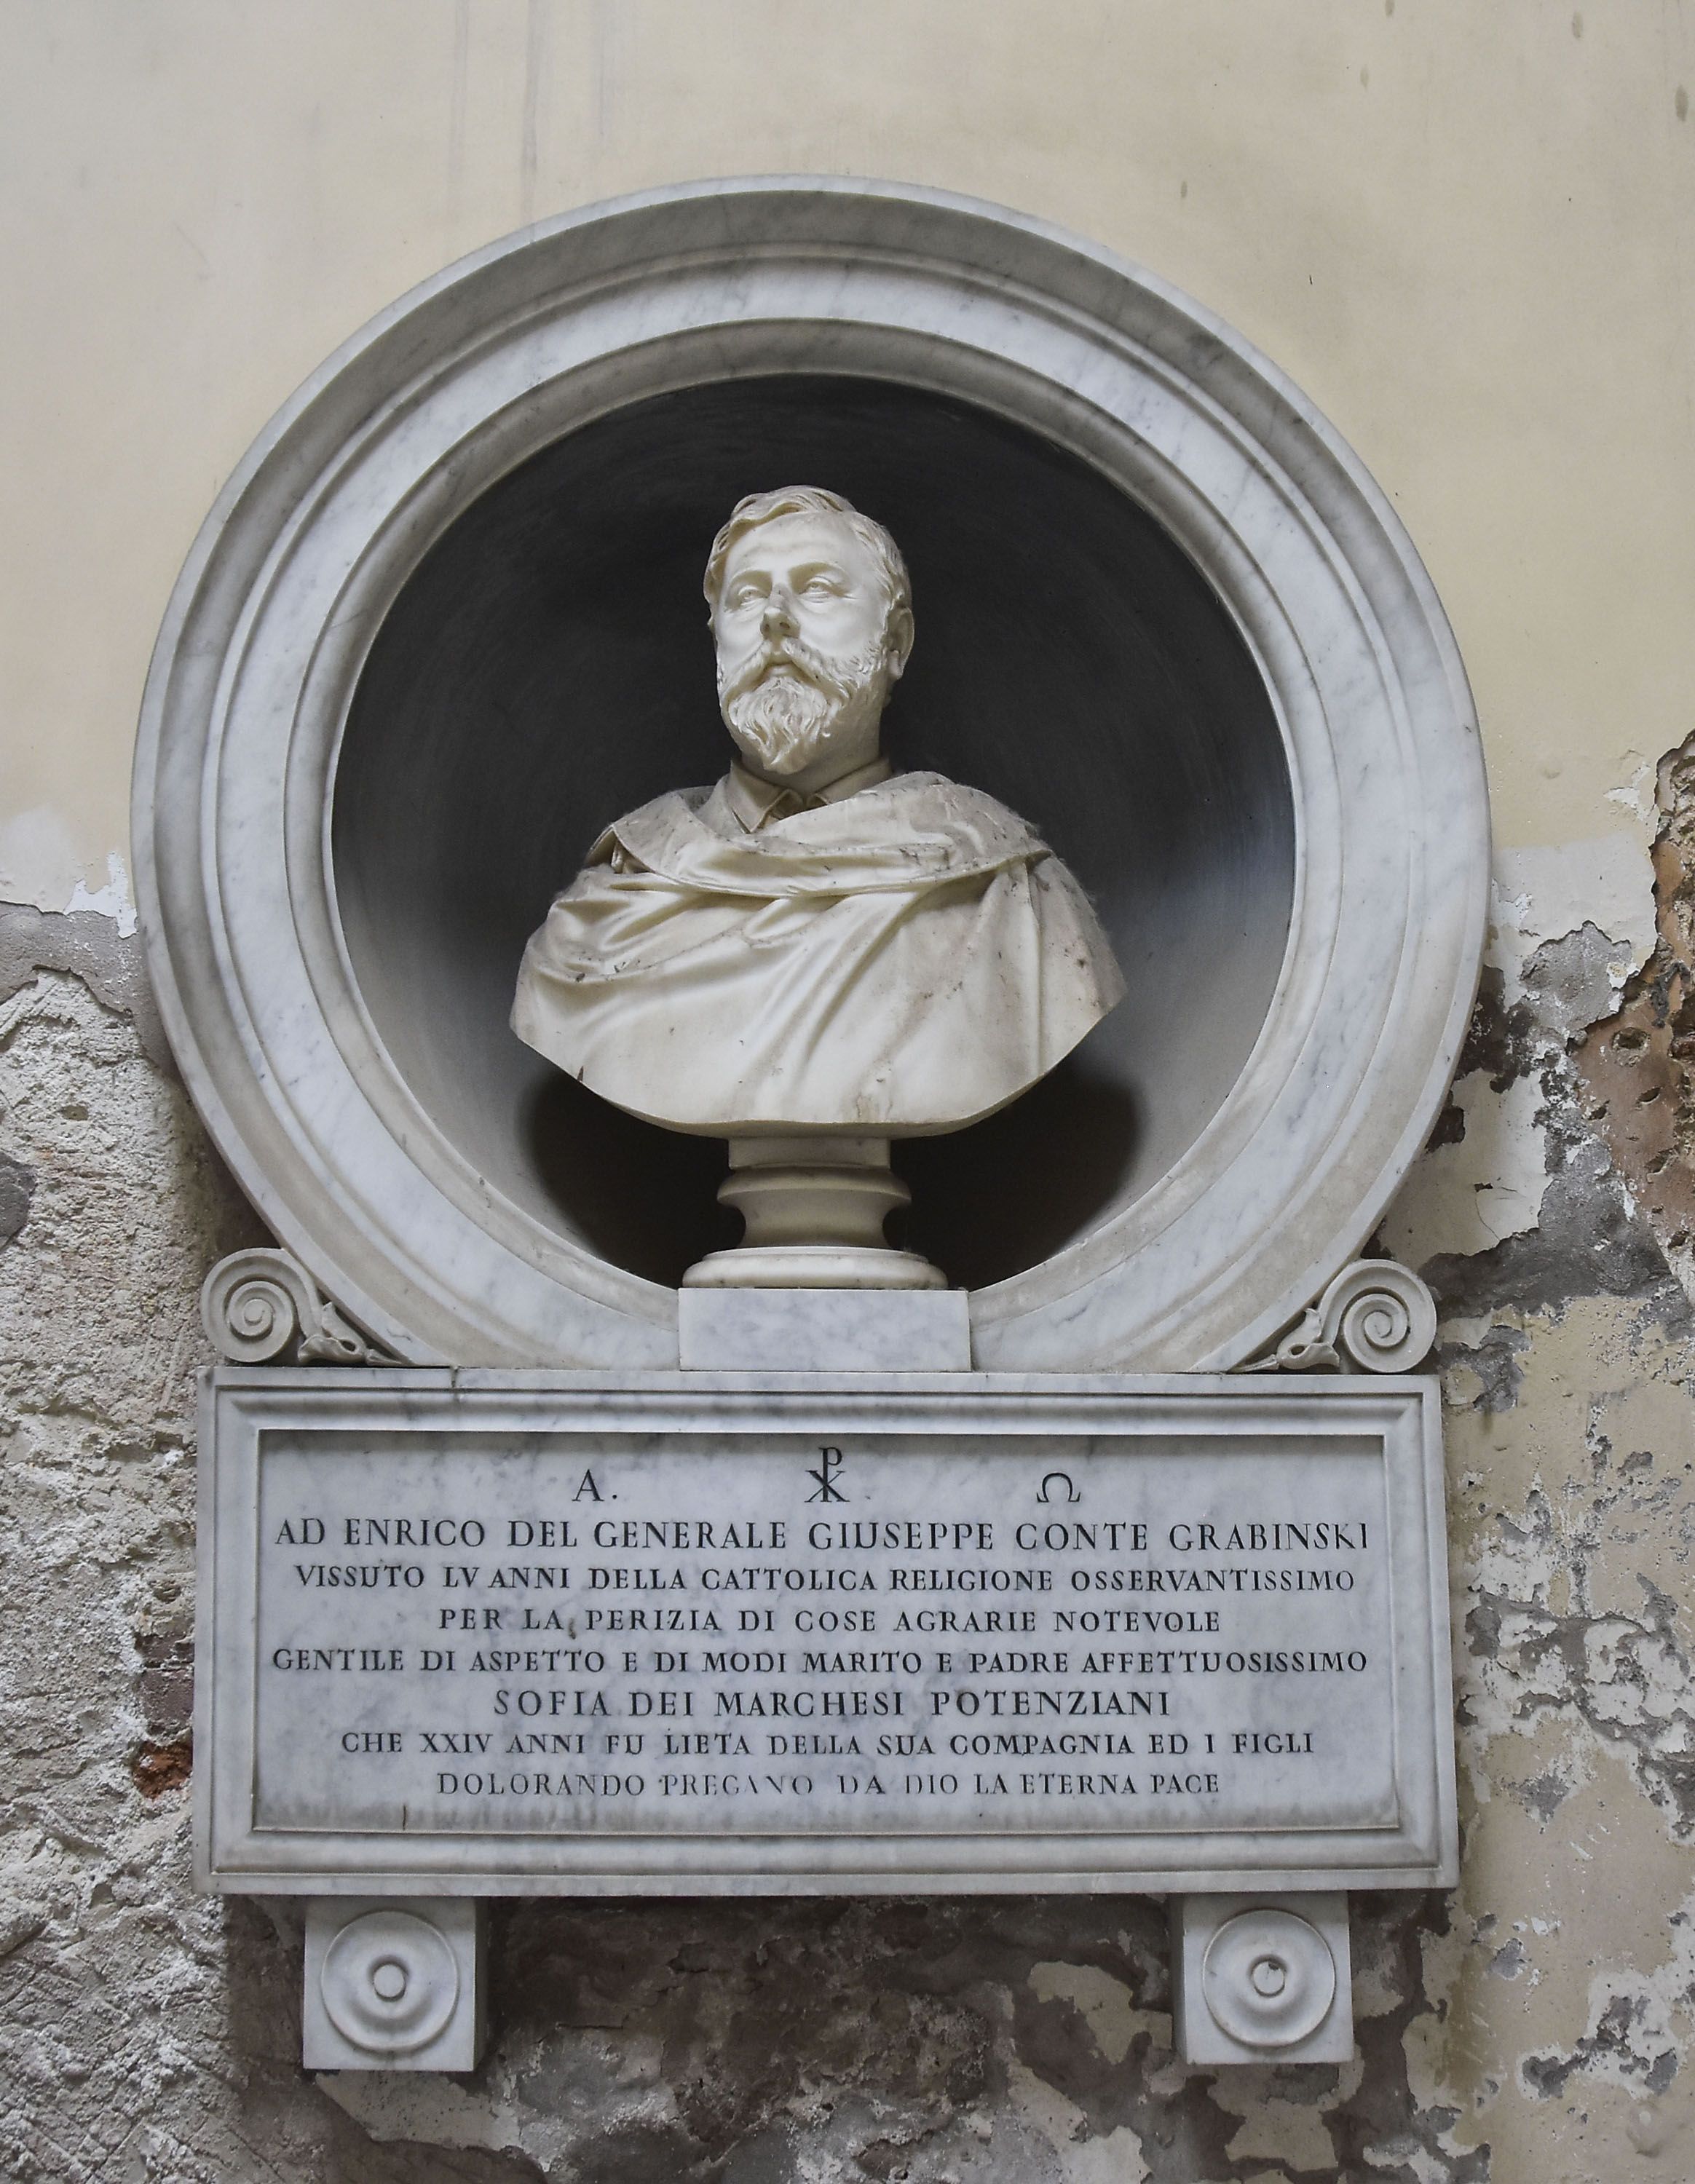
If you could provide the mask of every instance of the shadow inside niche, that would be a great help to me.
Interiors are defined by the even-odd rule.
[[[1022,1271],[1032,1238],[1042,1256],[1055,1251],[1109,1207],[1135,1152],[1137,1121],[1134,1097],[1125,1089],[1093,1074],[1074,1055],[1008,1107],[965,1130],[895,1144],[892,1163],[914,1192],[911,1210],[890,1221],[890,1242],[935,1258],[953,1285],[977,1289]],[[521,1134],[540,1174],[572,1190],[588,1247],[644,1279],[673,1287],[695,1259],[740,1241],[741,1219],[716,1200],[728,1163],[722,1140],[667,1131],[627,1113],[562,1073],[550,1070],[534,1084],[522,1108]]]
[[[727,1150],[722,1140],[667,1131],[621,1110],[561,1072],[551,1070],[532,1087],[521,1114],[521,1136],[547,1187],[568,1195],[587,1248],[642,1278],[674,1288],[688,1267],[707,1252],[735,1245],[743,1227],[739,1217],[719,1204],[715,1195],[728,1170]]]
[[[893,1164],[914,1194],[902,1241],[941,1264],[952,1285],[975,1289],[1009,1278],[1059,1250],[1109,1211],[1132,1162],[1139,1129],[1136,1101],[1129,1089],[1096,1075],[1075,1053],[1012,1105],[967,1128],[940,1136],[903,1140],[893,1148]]]
[[[1179,1161],[1240,1078],[1277,985],[1292,901],[1295,827],[1280,725],[1256,662],[1208,582],[1149,512],[1083,459],[972,404],[892,382],[789,374],[706,383],[624,407],[564,435],[491,485],[431,546],[383,620],[352,705],[337,772],[333,828],[337,904],[358,988],[398,1072],[461,1160],[545,1232],[665,1284],[724,1235],[714,1196],[724,1153],[622,1117],[564,1084],[541,1089],[542,1064],[507,1028],[524,944],[606,824],[666,790],[715,781],[728,762],[700,584],[706,548],[729,508],[749,488],[800,478],[833,486],[891,527],[912,569],[921,636],[889,725],[895,764],[938,772],[994,795],[1040,833],[1096,902],[1129,992],[1057,1082],[969,1132],[907,1147],[900,1162],[918,1192],[912,1240],[956,1282],[974,1286],[1030,1268],[1129,1206]]]

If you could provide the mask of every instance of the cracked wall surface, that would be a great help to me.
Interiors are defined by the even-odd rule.
[[[5,1381],[0,1583],[9,1638],[0,1671],[0,2164],[18,2179],[414,2184],[546,2178],[549,2184],[1264,2184],[1334,2177],[1400,2184],[1613,2184],[1622,2173],[1679,2177],[1695,2167],[1695,2096],[1687,2065],[1695,2002],[1695,1708],[1688,1604],[1695,1524],[1694,1330],[1680,1199],[1643,1190],[1640,1091],[1654,1084],[1685,1158],[1687,753],[1663,767],[1658,846],[1638,852],[1653,940],[1562,922],[1558,861],[1536,907],[1505,892],[1455,1097],[1383,1233],[1419,1259],[1441,1298],[1464,1865],[1454,1895],[1355,1898],[1355,2063],[1217,2071],[1174,2058],[1163,1907],[1138,1898],[499,1906],[493,1925],[491,2053],[470,2078],[304,2075],[298,2067],[298,1910],[196,1897],[188,1884],[194,1372],[204,1361],[195,1295],[210,1260],[260,1236],[154,1044],[136,950],[109,920],[0,914],[0,934],[18,934],[0,982],[0,1368]],[[1456,1207],[1519,1176],[1514,1216]],[[1566,916],[1580,911],[1593,846],[1573,853]]]
[[[1695,2176],[1695,766],[1686,634],[1695,586],[1695,415],[1687,393],[1695,302],[1695,20],[1681,0],[1574,10],[1531,0],[932,0],[684,9],[670,0],[291,0],[287,8],[64,0],[10,14],[0,80],[4,494],[0,526],[0,2175],[28,2184],[1573,2184]],[[145,976],[127,873],[127,777],[149,647],[197,525],[267,417],[341,341],[416,281],[529,220],[700,175],[822,171],[894,176],[1018,206],[1150,265],[1257,342],[1349,438],[1406,523],[1456,628],[1477,698],[1499,837],[1488,962],[1451,1100],[1376,1240],[1436,1289],[1447,1457],[1463,1874],[1452,1894],[1354,1899],[1355,2061],[1344,2067],[1191,2069],[1173,2057],[1163,1908],[1138,1897],[499,1905],[493,1918],[489,2054],[468,2077],[309,2076],[300,2070],[298,1910],[195,1895],[189,1877],[197,1289],[217,1256],[265,1240],[187,1103]]]

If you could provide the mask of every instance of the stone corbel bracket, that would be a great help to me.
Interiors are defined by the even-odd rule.
[[[1341,1892],[1177,1897],[1171,1905],[1174,2040],[1181,2059],[1196,2064],[1343,2064],[1354,2059],[1348,1898]]]
[[[360,1365],[394,1362],[391,1354],[373,1344],[322,1292],[304,1267],[289,1253],[276,1248],[256,1248],[229,1255],[214,1267],[203,1285],[200,1301],[202,1323],[209,1342],[220,1358],[236,1364],[303,1363]]]
[[[483,1976],[486,1917],[482,1903],[473,1899],[312,1899],[306,1909],[302,2065],[309,2070],[469,2071],[477,2066],[488,2038]]]
[[[1380,1373],[1397,1373],[1412,1371],[1429,1356],[1436,1332],[1436,1312],[1431,1293],[1419,1277],[1395,1261],[1369,1260],[1352,1262],[1332,1279],[1314,1305],[1271,1347],[1235,1369],[1244,1372],[1279,1371],[1300,1372],[1355,1369]]]

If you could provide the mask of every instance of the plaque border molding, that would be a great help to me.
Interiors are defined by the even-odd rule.
[[[195,1820],[196,1880],[220,1892],[378,1897],[569,1895],[588,1897],[798,1894],[1306,1892],[1452,1886],[1458,1869],[1439,1391],[1429,1377],[1006,1375],[972,1373],[832,1375],[689,1373],[628,1374],[221,1368],[205,1376],[201,1427]],[[1164,1439],[1239,1431],[1307,1439],[1380,1437],[1387,1495],[1398,1821],[1387,1826],[1140,1832],[1103,1836],[820,1834],[787,1837],[378,1832],[256,1826],[257,1524],[263,1436],[313,1428],[374,1436],[385,1426],[483,1438],[560,1429],[640,1436],[787,1432],[833,1441],[855,1431],[982,1436],[1123,1431],[1140,1423]]]

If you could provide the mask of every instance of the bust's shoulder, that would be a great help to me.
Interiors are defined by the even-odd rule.
[[[592,844],[584,862],[586,867],[612,862],[620,849],[640,860],[643,844],[651,845],[674,834],[679,827],[688,827],[714,793],[709,786],[667,792],[636,808],[605,828]]]
[[[1034,827],[1006,805],[986,792],[935,772],[918,771],[895,774],[862,794],[887,800],[914,828],[967,837],[981,850],[995,850],[1023,855],[1046,854],[1046,846]]]

